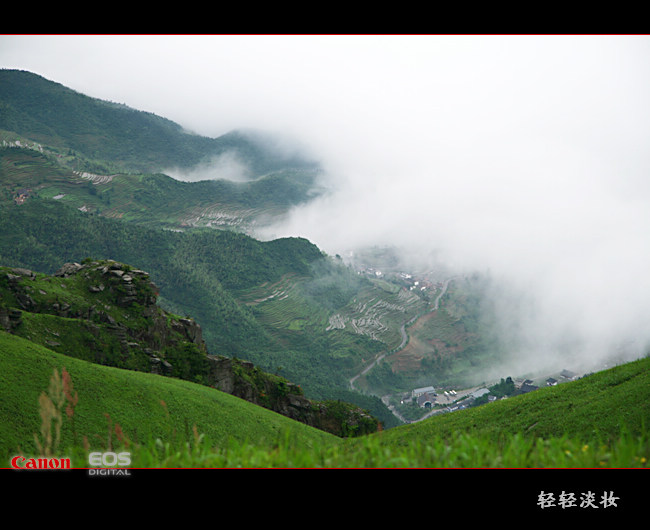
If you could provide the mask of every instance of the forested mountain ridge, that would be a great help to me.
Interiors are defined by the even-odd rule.
[[[329,305],[340,296],[345,300],[355,292],[357,276],[305,239],[291,238],[262,242],[240,233],[210,229],[197,229],[183,233],[153,228],[85,213],[55,201],[34,199],[19,205],[11,202],[0,208],[0,263],[6,266],[22,267],[52,275],[63,262],[82,262],[85,258],[117,260],[149,272],[159,289],[159,301],[164,308],[177,314],[192,317],[201,325],[204,339],[210,352],[251,361],[266,371],[281,374],[289,380],[300,384],[308,395],[316,399],[340,399],[361,405],[390,426],[392,416],[376,399],[346,391],[347,378],[370,352],[377,351],[381,344],[353,334],[338,338],[326,331]],[[284,282],[306,293],[301,304],[291,304],[289,318],[303,319],[312,318],[316,321],[315,327],[294,328],[290,321],[288,329],[267,319],[261,309],[266,303],[256,301],[258,291],[271,291]],[[338,280],[347,278],[350,291],[346,293]],[[292,299],[286,298],[279,303],[290,303]]]
[[[294,153],[274,149],[272,138],[266,138],[262,132],[234,131],[217,138],[204,137],[184,130],[180,125],[151,113],[136,110],[124,105],[92,98],[30,72],[2,69],[0,73],[0,129],[11,131],[37,142],[60,149],[76,151],[86,159],[102,161],[121,171],[156,173],[171,167],[190,168],[213,157],[229,152],[235,152],[248,167],[250,177],[258,177],[264,174],[287,168],[313,169],[317,164]]]
[[[211,325],[205,324],[206,338],[212,347],[233,354],[245,352],[253,344],[259,347],[266,344],[264,334],[254,320],[233,297],[229,289],[246,287],[278,279],[288,273],[307,274],[311,260],[323,258],[320,250],[305,240],[279,240],[261,242],[242,234],[229,231],[201,230],[185,234],[144,227],[116,220],[91,215],[52,201],[34,200],[21,204],[0,208],[0,224],[3,228],[0,238],[0,257],[6,266],[21,266],[53,274],[59,263],[80,261],[88,257],[114,259],[150,271],[160,289],[161,298],[180,313],[194,316],[200,322],[210,321]]]
[[[251,232],[258,225],[285,214],[290,207],[308,201],[324,191],[318,180],[320,170],[318,164],[268,133],[257,131],[232,131],[217,138],[209,138],[186,132],[180,125],[159,116],[86,96],[32,73],[12,70],[0,70],[0,142],[4,148],[1,159],[3,174],[2,191],[5,196],[29,198],[35,196],[57,200],[89,212],[172,229],[206,226]],[[200,182],[177,181],[164,172],[192,172],[200,168]],[[229,167],[237,166],[237,175],[234,181]]]

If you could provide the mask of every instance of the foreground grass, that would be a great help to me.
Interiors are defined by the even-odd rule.
[[[7,459],[16,454],[34,454],[38,449],[35,437],[44,442],[42,393],[52,394],[51,388],[55,370],[60,379],[64,371],[69,375],[77,401],[70,417],[66,412],[69,402],[57,408],[50,405],[47,419],[53,424],[50,435],[60,419],[59,439],[56,448],[54,437],[50,444],[51,454],[72,448],[77,453],[82,449],[105,450],[125,438],[134,447],[144,447],[158,439],[173,444],[192,439],[195,431],[209,438],[216,444],[251,443],[263,448],[273,447],[280,440],[290,439],[302,447],[323,446],[341,441],[336,436],[313,428],[215,389],[181,380],[98,365],[59,354],[19,337],[0,332],[0,456],[6,465]]]
[[[179,380],[109,368],[62,356],[25,340],[0,332],[0,441],[5,465],[12,455],[37,456],[43,454],[70,458],[73,468],[87,468],[89,451],[129,451],[132,468],[646,468],[650,459],[650,440],[644,427],[647,416],[647,359],[559,387],[389,430],[360,438],[343,440],[215,390]],[[611,396],[634,408],[634,413],[612,413]]]
[[[215,445],[200,434],[187,441],[175,443],[159,439],[144,445],[127,445],[119,448],[131,452],[132,468],[307,468],[311,469],[320,468],[497,468],[647,468],[650,457],[650,442],[646,436],[634,436],[623,433],[620,438],[611,443],[586,443],[565,437],[545,439],[532,439],[517,435],[505,438],[501,443],[474,435],[460,434],[450,441],[441,438],[414,443],[400,447],[387,447],[371,436],[316,448],[301,447],[288,438],[271,448],[263,448],[253,444],[234,441],[220,445]],[[74,451],[78,456],[77,461],[83,462],[84,452],[79,448]]]

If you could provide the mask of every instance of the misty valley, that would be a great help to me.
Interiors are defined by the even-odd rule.
[[[376,247],[348,253],[349,265],[360,277],[369,280],[369,286],[329,318],[328,332],[341,333],[345,330],[369,337],[383,344],[381,352],[366,362],[363,367],[350,381],[351,387],[362,392],[377,395],[402,422],[420,421],[431,415],[459,410],[531,391],[537,388],[574,380],[589,371],[604,368],[606,364],[584,362],[565,353],[562,361],[541,362],[530,356],[527,362],[524,343],[515,334],[503,332],[503,323],[495,312],[492,297],[499,297],[499,286],[488,274],[455,275],[440,264],[427,271],[405,269],[395,248]],[[514,314],[510,325],[519,326]],[[608,362],[616,362],[614,352]]]
[[[150,428],[141,411],[167,420],[176,413],[185,423],[184,433],[198,443],[198,433],[191,434],[190,417],[213,435],[277,441],[279,432],[291,432],[304,447],[329,447],[332,438],[356,438],[408,428],[462,420],[462,410],[484,415],[516,404],[588,381],[592,375],[648,356],[644,333],[590,335],[601,321],[591,320],[595,307],[580,315],[542,264],[523,278],[449,259],[423,226],[404,226],[404,247],[392,241],[358,244],[344,238],[332,253],[299,232],[278,236],[339,195],[319,161],[297,149],[279,149],[272,134],[238,130],[216,138],[202,138],[159,116],[85,96],[33,73],[0,69],[0,325],[5,389],[13,388],[11,400],[29,392],[31,418],[24,429],[36,430],[38,396],[65,362],[88,402],[114,407],[133,430]],[[516,428],[543,436],[551,431],[552,421],[524,419]],[[32,444],[31,437],[6,427],[7,444]],[[44,367],[23,390],[19,374],[27,367]],[[78,442],[74,427],[65,427],[64,440]],[[189,406],[175,402],[174,395],[187,392]],[[120,388],[128,395],[129,411],[123,413]],[[590,408],[572,397],[580,414]],[[581,419],[574,424],[586,429],[591,419]],[[614,383],[622,387],[628,379],[620,374]],[[157,421],[151,420],[151,430],[160,438]],[[420,237],[422,247],[405,244]],[[646,417],[645,404],[635,414]],[[105,426],[88,425],[96,433]],[[104,387],[106,396],[92,393]]]

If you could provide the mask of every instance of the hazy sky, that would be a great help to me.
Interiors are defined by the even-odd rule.
[[[331,254],[364,244],[400,244],[410,256],[436,249],[458,268],[488,270],[533,294],[531,322],[536,344],[575,334],[593,356],[629,338],[642,343],[650,339],[650,37],[641,36],[306,36],[0,36],[0,67],[29,70],[91,96],[114,101],[164,116],[198,133],[214,137],[236,128],[253,127],[286,133],[300,140],[322,159],[335,193],[307,207],[297,209],[286,225],[274,228],[273,234],[306,236]]]

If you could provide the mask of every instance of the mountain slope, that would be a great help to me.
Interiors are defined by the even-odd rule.
[[[297,147],[289,147],[274,135],[257,131],[233,131],[217,138],[210,138],[188,133],[179,125],[159,116],[89,97],[29,72],[0,69],[0,140],[4,148],[0,162],[1,190],[6,200],[32,196],[60,200],[78,208],[111,217],[177,229],[195,226],[207,226],[252,231],[260,222],[265,223],[285,214],[290,207],[310,200],[324,191],[318,182],[319,168],[317,163],[301,155]],[[167,176],[164,172],[200,178],[202,182],[182,182]],[[232,167],[237,167],[234,181]]]
[[[67,263],[51,276],[24,269],[0,267],[0,324],[7,331],[69,356],[119,368],[165,374],[194,381],[207,371],[207,353],[200,328],[192,319],[182,318],[165,311],[157,305],[158,288],[150,279],[148,273],[114,261],[96,261],[86,260],[83,264]]]
[[[131,224],[86,214],[53,201],[33,200],[21,205],[12,204],[0,210],[0,258],[7,266],[21,266],[41,272],[54,273],[53,263],[80,262],[86,257],[111,258],[148,271],[160,290],[161,304],[176,313],[191,315],[203,327],[205,340],[211,351],[227,355],[237,355],[258,363],[264,356],[286,351],[286,340],[271,335],[258,318],[258,308],[244,301],[244,293],[264,284],[271,285],[287,277],[308,279],[313,277],[315,264],[326,260],[318,248],[304,239],[293,238],[262,242],[234,232],[207,230],[182,233],[145,228]],[[324,298],[322,294],[311,298],[312,304],[301,309],[303,316],[309,317],[309,308],[318,307]],[[289,330],[291,342],[294,350],[301,337],[299,330]],[[303,341],[312,350],[314,345],[306,334]],[[275,361],[265,364],[274,367],[288,363]],[[322,323],[321,336],[325,335],[327,320]],[[307,367],[314,362],[305,352]]]
[[[622,432],[635,436],[647,436],[647,429],[650,424],[650,356],[588,375],[578,380],[551,387],[545,387],[529,393],[501,400],[474,408],[448,414],[442,414],[420,422],[395,428],[380,434],[381,444],[392,445],[408,444],[414,441],[440,437],[451,442],[456,433],[480,436],[495,441],[503,440],[518,434],[530,439],[568,436],[575,440],[600,440],[605,443],[620,437]]]
[[[313,169],[289,168],[280,169],[243,182],[236,182],[221,178],[218,168],[206,174],[206,180],[198,182],[181,182],[161,173],[153,174],[128,173],[111,171],[101,165],[95,167],[77,154],[62,154],[49,146],[18,138],[14,133],[0,131],[0,176],[0,195],[4,201],[24,201],[34,198],[56,200],[84,211],[143,224],[181,230],[204,226],[252,232],[259,226],[285,215],[290,207],[307,201],[322,192],[317,183],[318,171]]]
[[[322,258],[319,250],[305,240],[280,240],[264,243],[241,234],[210,230],[185,234],[144,228],[132,224],[90,215],[51,201],[31,201],[22,205],[0,209],[0,257],[5,265],[27,267],[37,271],[53,273],[64,262],[79,262],[87,257],[112,258],[150,272],[160,289],[162,301],[177,313],[192,315],[205,328],[205,337],[213,350],[233,354],[269,344],[265,334],[245,307],[240,306],[224,287],[243,286],[275,280],[289,272],[306,273],[311,260]]]
[[[161,304],[176,313],[191,316],[201,323],[209,349],[228,356],[239,356],[301,384],[305,391],[318,398],[373,401],[371,409],[389,426],[395,419],[379,399],[368,396],[374,392],[383,395],[428,384],[432,374],[454,371],[457,358],[464,362],[466,372],[473,372],[477,354],[466,347],[468,359],[461,359],[454,346],[437,355],[430,347],[400,351],[407,323],[431,307],[426,295],[409,292],[407,286],[378,280],[362,282],[341,265],[323,266],[326,260],[306,241],[259,242],[195,229],[205,227],[253,232],[257,223],[285,214],[291,206],[310,199],[317,190],[317,165],[279,147],[274,139],[252,132],[234,131],[214,140],[191,135],[169,120],[91,98],[27,72],[5,71],[0,72],[0,192],[0,263],[51,272],[52,265],[89,257],[119,260],[150,271],[161,290]],[[247,182],[217,181],[181,182],[159,172],[167,167],[196,166],[227,153],[232,154],[248,168]],[[360,373],[383,353],[394,353],[367,374]],[[350,381],[369,395],[350,392]]]
[[[106,450],[107,439],[112,435],[117,444],[116,432],[110,433],[108,419],[114,425],[118,424],[131,442],[144,443],[157,438],[171,442],[175,436],[181,439],[190,438],[194,427],[216,444],[226,446],[232,441],[240,443],[255,441],[256,446],[270,448],[288,437],[299,445],[324,447],[336,443],[339,438],[223,392],[182,380],[104,366],[62,355],[22,338],[0,331],[0,453],[4,460],[20,451],[31,454],[36,451],[34,436],[40,434],[39,395],[47,390],[54,370],[61,374],[64,368],[70,375],[79,400],[74,412],[74,424],[65,422],[59,447],[63,450],[86,438],[92,449]],[[88,467],[88,461],[73,462],[73,466]]]
[[[151,282],[148,273],[112,260],[87,260],[82,263],[67,263],[51,276],[19,268],[0,268],[0,325],[7,331],[71,357],[118,368],[159,374],[196,382],[225,391],[296,420],[341,436],[358,435],[376,430],[379,424],[364,411],[350,404],[310,401],[304,395],[301,388],[283,378],[263,372],[250,363],[209,354],[202,338],[202,331],[195,321],[165,311],[157,305],[158,287]]]
[[[232,396],[194,383],[96,365],[60,355],[26,340],[0,331],[0,456],[7,459],[16,454],[30,455],[35,449],[34,435],[40,435],[39,396],[47,389],[54,370],[68,372],[79,398],[72,419],[64,418],[58,456],[66,456],[73,445],[81,449],[85,436],[90,447],[72,452],[73,466],[86,467],[88,450],[105,450],[111,437],[115,448],[124,446],[120,440],[127,436],[135,467],[197,467],[261,467],[446,468],[508,467],[565,468],[646,468],[650,459],[650,441],[647,435],[649,358],[590,375],[581,380],[481,407],[346,441],[263,409]],[[198,435],[205,435],[207,443],[198,443]],[[607,475],[606,486],[612,488],[611,475]],[[620,399],[627,409],[618,409]],[[528,489],[539,487],[536,481]],[[557,421],[566,414],[566,421]]]
[[[263,134],[235,131],[216,139],[201,136],[187,132],[178,124],[164,118],[123,105],[92,98],[30,72],[4,69],[0,71],[0,129],[12,131],[34,141],[60,149],[77,151],[87,159],[105,161],[122,170],[155,173],[173,167],[188,168],[225,153],[235,153],[248,168],[250,178],[289,167],[300,168],[314,167],[313,163],[291,153],[281,152]]]

